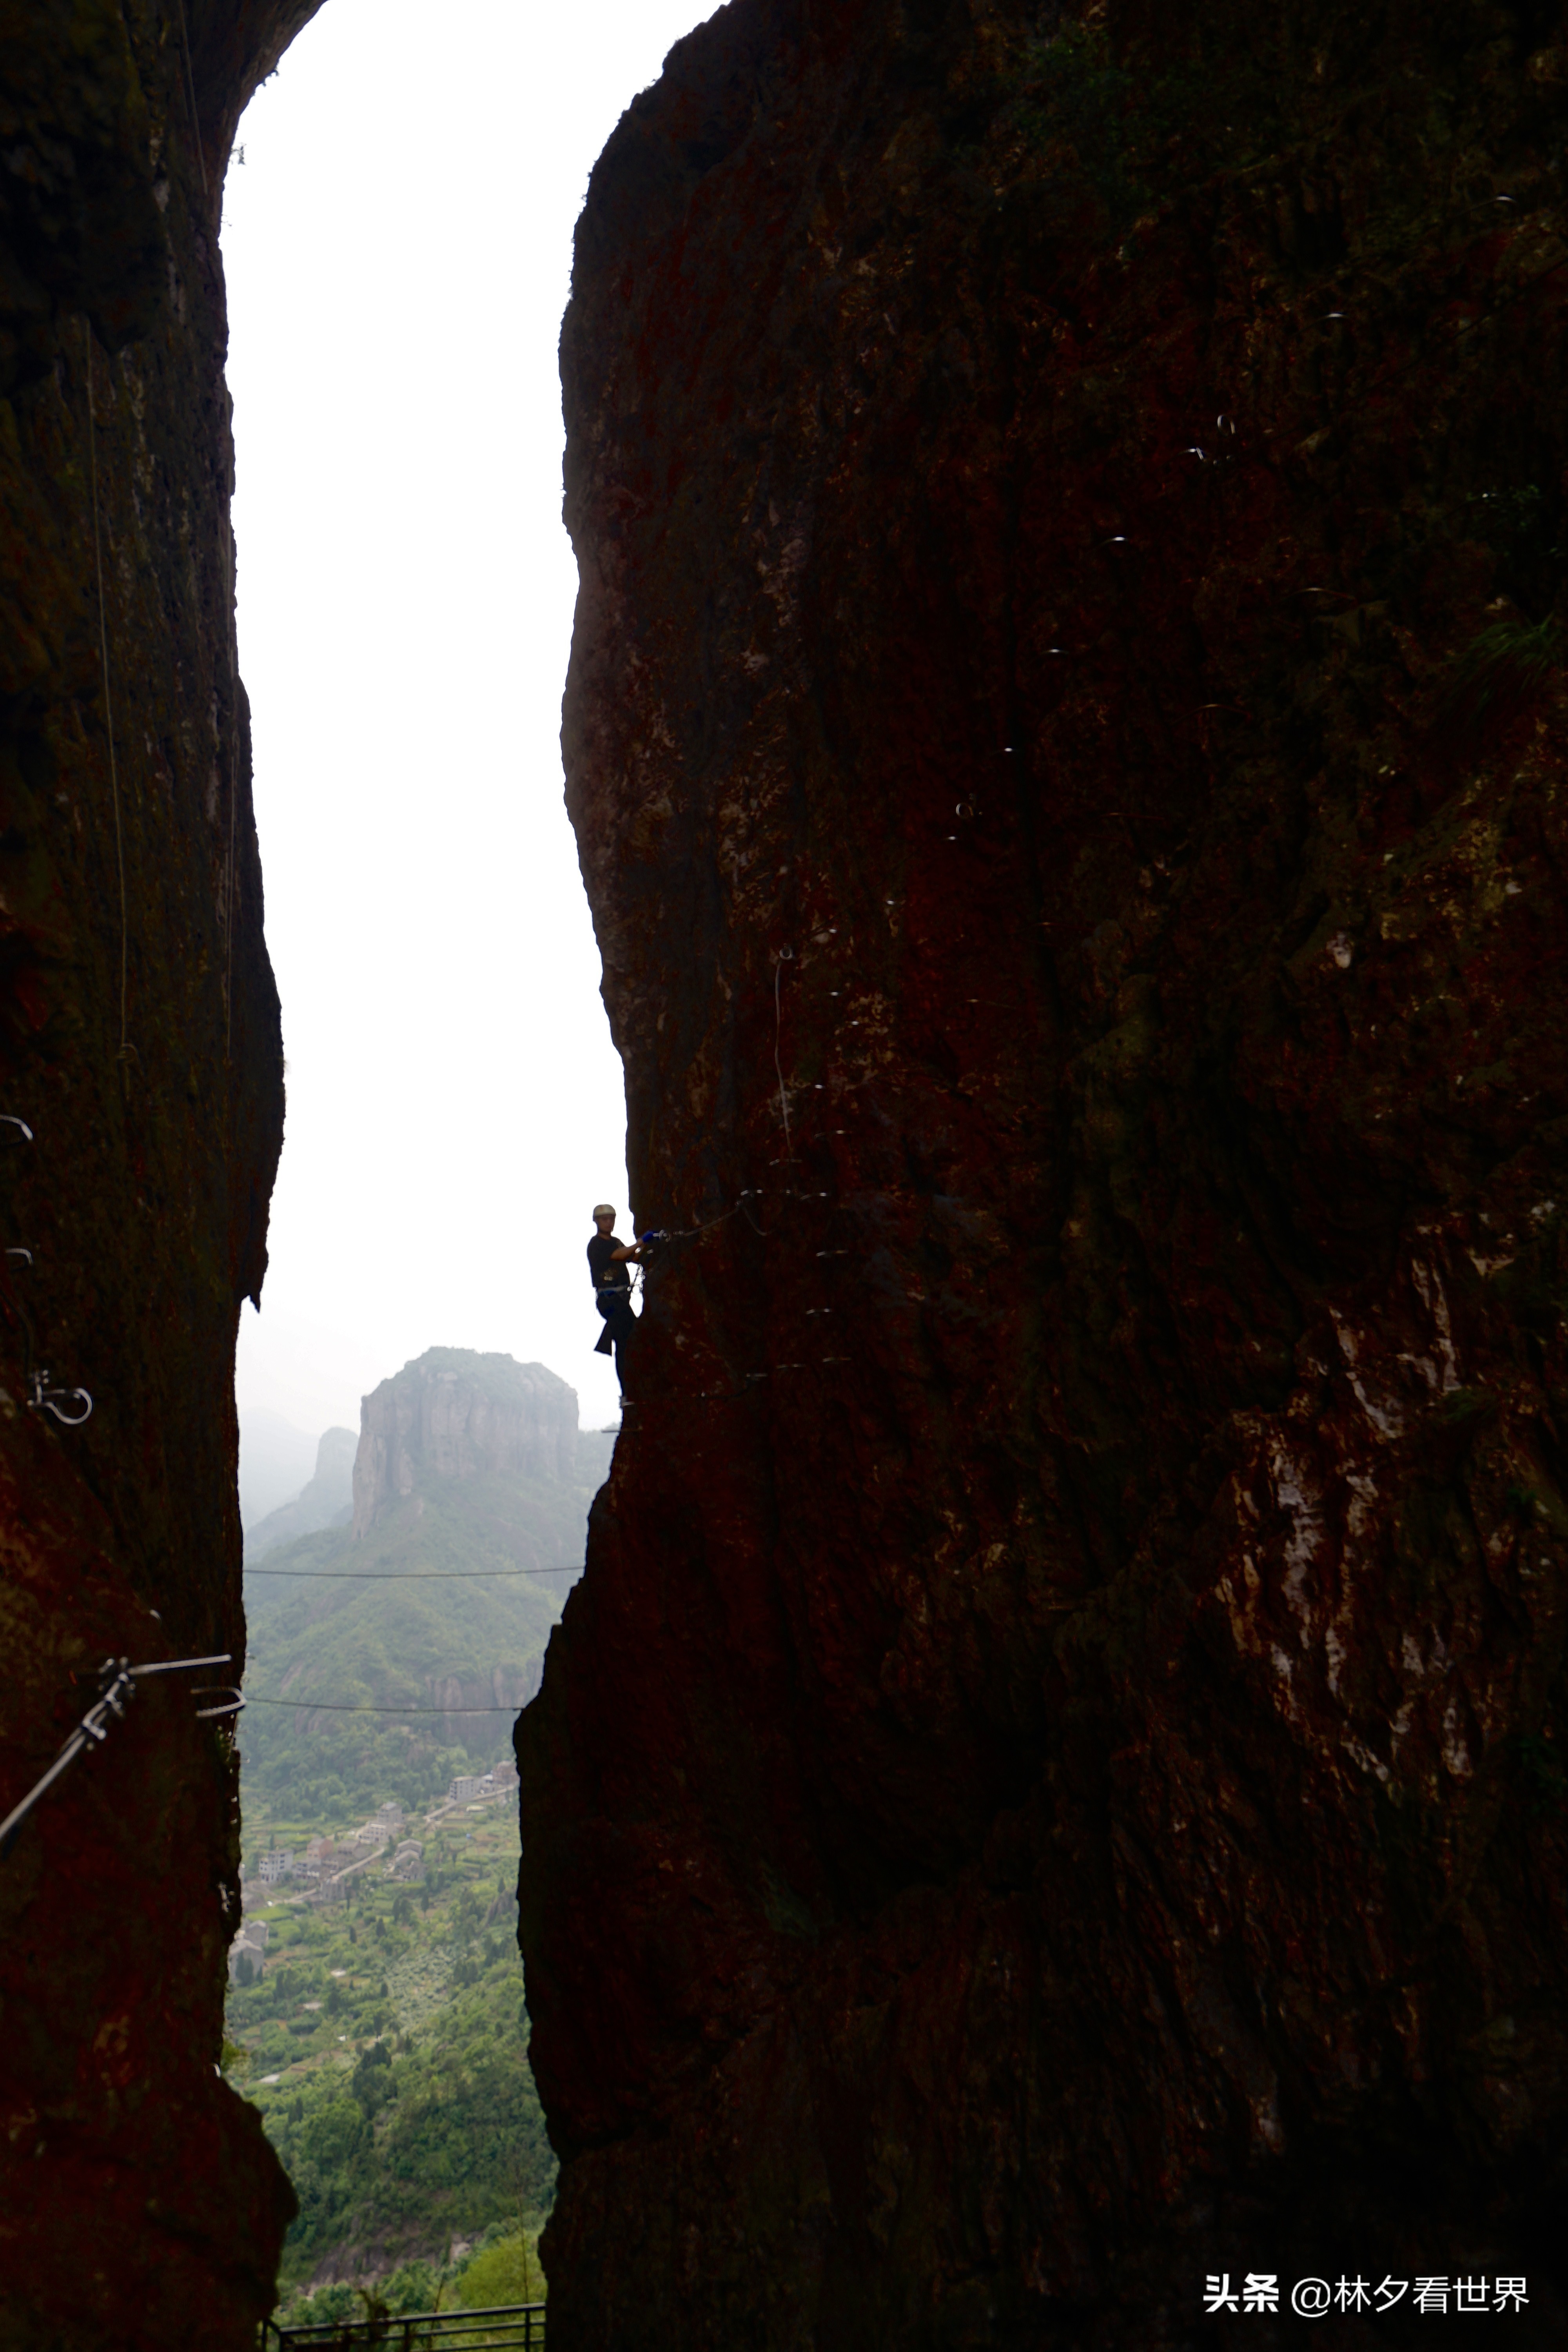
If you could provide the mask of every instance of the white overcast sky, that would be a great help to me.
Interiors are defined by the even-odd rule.
[[[575,222],[592,165],[621,112],[709,6],[701,0],[583,0],[553,9],[501,0],[329,0],[247,109],[226,180],[223,229],[236,435],[239,653],[252,707],[268,938],[282,1001],[289,1111],[261,1314],[243,1311],[237,1379],[241,1415],[279,1414],[312,1436],[333,1423],[357,1427],[360,1395],[431,1344],[496,1349],[547,1364],[577,1388],[586,1427],[615,1418],[616,1382],[602,1357],[584,1255],[595,1201],[615,1199],[627,1230],[621,1075],[598,995],[599,965],[563,803],[558,732],[576,574],[560,520],[562,435],[556,351]]]

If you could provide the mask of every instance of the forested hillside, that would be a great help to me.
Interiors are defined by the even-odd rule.
[[[356,1524],[322,1528],[268,1552],[247,1570],[247,1708],[239,1727],[246,1822],[353,1814],[395,1799],[412,1815],[434,1802],[456,1773],[486,1768],[507,1748],[513,1716],[537,1688],[542,1652],[583,1557],[587,1510],[607,1467],[613,1435],[577,1431],[574,1393],[546,1369],[463,1350],[432,1349],[367,1398],[355,1475]]]
[[[390,2273],[417,2266],[403,2283],[416,2307],[425,2307],[486,2234],[536,2231],[551,2202],[555,2171],[527,2063],[528,2026],[515,1934],[516,1810],[496,1808],[410,1827],[425,1844],[424,1881],[399,1885],[378,1864],[354,1881],[348,1903],[321,1907],[296,1896],[247,1913],[269,1931],[260,1981],[233,1987],[228,2003],[229,2076],[257,2105],[300,2200],[285,2253],[284,2293],[296,2297],[312,2279],[384,2286]]]
[[[358,1546],[348,1529],[324,1530],[268,1556],[267,1566],[289,1571],[278,1580],[247,1577],[266,1596],[251,1606],[246,1713],[241,1721],[246,1814],[327,1815],[395,1799],[412,1813],[435,1801],[454,1773],[490,1760],[507,1746],[513,1715],[537,1686],[539,1662],[582,1554],[590,1489],[488,1480],[421,1496]],[[521,1549],[539,1555],[532,1566],[567,1569],[567,1574],[517,1574]],[[405,1717],[353,1712],[374,1708],[416,1710]]]

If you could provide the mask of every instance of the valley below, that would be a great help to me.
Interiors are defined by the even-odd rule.
[[[231,1947],[224,2072],[258,2115],[300,2201],[283,2252],[279,2318],[331,2320],[449,2305],[472,2276],[492,2302],[543,2294],[536,2242],[553,2200],[555,2168],[528,2061],[529,2026],[517,1937],[518,1809],[510,1738],[517,1710],[538,1690],[543,1653],[583,1558],[587,1512],[610,1461],[614,1433],[579,1431],[575,1393],[543,1367],[461,1349],[432,1349],[365,1398],[357,1447],[327,1431],[305,1489],[247,1532],[247,1706],[240,1723],[244,1919]]]
[[[555,2169],[527,2061],[529,2032],[516,1937],[516,1797],[501,1805],[444,1812],[423,1839],[426,1870],[417,1883],[395,1880],[379,1859],[353,1881],[348,1899],[331,1904],[280,1890],[279,1900],[247,1905],[245,1934],[268,1929],[259,1979],[231,1985],[226,2014],[226,2074],[258,2110],[300,2202],[285,2246],[279,2318],[364,2316],[361,2287],[395,2308],[428,2309],[452,2298],[468,2257],[523,2234],[532,2245],[552,2200]],[[302,1843],[339,1825],[317,1816],[267,1825],[247,1842],[247,1896],[263,1839]]]

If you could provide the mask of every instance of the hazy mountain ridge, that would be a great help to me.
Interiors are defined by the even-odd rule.
[[[240,1409],[238,1481],[241,1519],[247,1528],[254,1528],[280,1508],[287,1507],[310,1480],[319,1451],[319,1440],[270,1408],[251,1405]]]
[[[254,1565],[271,1551],[303,1536],[352,1520],[353,1465],[359,1441],[354,1432],[336,1426],[326,1431],[318,1441],[315,1472],[298,1495],[244,1530],[246,1564]]]

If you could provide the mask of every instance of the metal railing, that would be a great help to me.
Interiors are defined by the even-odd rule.
[[[378,2347],[381,2352],[545,2352],[545,2305],[542,2302],[478,2309],[317,2323],[280,2327],[269,2321],[263,2324],[261,2352],[357,2352],[357,2347]]]

